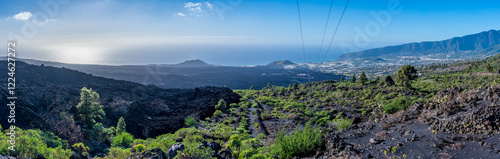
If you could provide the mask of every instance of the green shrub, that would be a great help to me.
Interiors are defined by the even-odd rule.
[[[401,110],[405,110],[411,103],[411,100],[408,98],[410,97],[399,97],[401,98],[396,98],[392,100],[391,101],[391,102],[382,106],[382,108],[383,112],[387,114],[391,114]]]
[[[77,152],[83,155],[88,155],[88,150],[89,152],[90,148],[86,146],[82,143],[77,143],[73,145],[72,144],[72,148]]]
[[[23,130],[19,128],[16,128],[16,146],[13,151],[8,150],[9,145],[7,141],[8,137],[6,133],[0,132],[0,155],[8,155],[15,156],[19,158],[35,158],[40,155],[46,158],[57,158],[55,159],[64,158],[69,158],[73,153],[70,149],[66,149],[67,147],[67,142],[61,139],[50,132],[46,132],[39,130]]]
[[[73,154],[73,153],[74,152],[69,149],[65,149],[60,146],[61,147],[52,148],[48,148],[43,154],[43,155],[45,158],[54,159],[66,159],[70,158]]]
[[[130,147],[130,146],[134,139],[133,135],[129,134],[131,133],[123,132],[112,138],[111,143],[112,146],[115,147],[121,147],[125,148]]]
[[[197,134],[201,133],[199,132],[201,131],[193,127],[189,127],[191,128],[182,128],[176,131],[174,135],[175,137],[182,138],[186,138],[188,136]]]
[[[225,110],[227,108],[227,104],[225,100],[224,99],[220,99],[217,105],[215,105],[215,109],[220,110]]]
[[[213,114],[213,116],[214,118],[222,116],[223,114],[221,110],[216,110]]]
[[[252,105],[253,108],[257,108],[258,106],[257,102],[254,102]]]
[[[258,134],[257,138],[259,139],[263,139],[266,138],[266,135],[262,134]]]
[[[249,149],[244,150],[243,149],[240,153],[238,158],[243,158],[241,159],[246,158],[244,159],[248,158],[252,158],[252,156],[260,152],[258,152],[258,151],[252,148]]]
[[[132,147],[134,148],[132,149],[136,150],[134,151],[139,153],[145,151],[146,150],[146,146],[143,144],[138,144]]]
[[[196,126],[197,125],[197,121],[192,117],[189,116],[185,118],[185,125],[188,127]]]
[[[292,135],[284,135],[287,134],[284,129],[278,134],[275,140],[275,144],[273,146],[272,152],[274,155],[278,155],[282,158],[291,158],[295,156],[304,156],[316,151],[317,148],[322,145],[321,134],[320,128],[312,127],[310,122],[306,124],[303,130],[302,130],[297,127]]]
[[[201,159],[217,159],[211,155],[215,154],[214,153],[214,151],[210,148],[202,147],[200,148],[196,146],[187,148],[182,152],[178,153],[176,157],[174,158],[184,158]]]
[[[111,148],[107,156],[106,156],[102,159],[127,159],[131,154],[132,156],[132,151],[131,153],[130,149],[115,148]]]
[[[335,124],[333,125],[336,125],[338,130],[340,131],[344,129],[348,128],[352,125],[352,121],[349,119],[347,118],[343,119],[345,118],[341,118],[339,119],[335,119],[331,121]]]
[[[230,106],[232,108],[234,108],[238,107],[238,104],[236,103],[231,103]]]
[[[176,141],[170,138],[165,137],[163,138],[159,136],[154,140],[151,141],[148,145],[149,148],[154,149],[158,148],[165,152],[170,148],[170,146],[176,143]]]

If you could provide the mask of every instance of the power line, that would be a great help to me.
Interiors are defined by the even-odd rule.
[[[348,0],[346,4],[339,20],[333,35],[327,50],[324,57],[323,62],[325,61],[328,53],[330,49],[332,43],[336,34],[340,24],[345,12],[347,7],[349,3],[349,0]]]
[[[303,33],[301,19],[300,9],[299,4],[299,0],[297,0],[297,8],[299,21],[300,27],[301,36],[302,46],[303,55],[304,59],[303,58],[304,62],[306,62],[306,58],[305,51],[304,42]]]
[[[318,60],[320,59],[322,48],[324,41],[325,36],[326,34],[327,28],[329,21],[331,13],[331,12],[333,5],[333,0],[331,0],[331,4],[329,10],[326,22],[323,35],[321,42],[320,48],[318,54]]]
[[[299,21],[301,36],[302,45],[303,57],[303,61],[305,65],[307,61],[306,60],[305,48],[304,43],[303,32],[301,18],[299,3],[299,0],[297,0],[297,8]],[[311,81],[310,72],[309,74],[309,70],[310,69],[306,68],[307,72],[308,79],[309,83]],[[307,65],[305,66],[307,67]]]

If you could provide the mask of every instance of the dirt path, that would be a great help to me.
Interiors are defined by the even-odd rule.
[[[257,118],[257,114],[252,114],[252,112],[256,112],[258,110],[255,108],[248,108],[249,112],[247,115],[247,117],[249,120],[249,130],[251,130],[251,134],[255,139],[258,136],[259,132],[257,128],[255,126],[256,123],[259,123]]]

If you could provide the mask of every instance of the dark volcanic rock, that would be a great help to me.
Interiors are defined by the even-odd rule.
[[[127,159],[167,159],[167,157],[165,153],[160,149],[153,149],[151,150],[146,151],[139,153],[133,154]]]
[[[232,151],[229,149],[225,149],[217,153],[217,158],[220,159],[233,159],[232,155]]]
[[[475,90],[462,93],[456,88],[449,90],[445,90],[446,94],[441,91],[436,94],[435,100],[441,98],[448,97],[447,100],[437,106],[436,120],[431,124],[431,129],[442,132],[454,134],[470,133],[473,134],[500,134],[500,98],[499,100],[500,92],[500,86],[496,85],[482,90]],[[478,101],[470,102],[469,100],[478,98]],[[459,114],[452,116],[448,116],[456,113],[460,112]],[[442,116],[438,115],[442,114]]]
[[[4,156],[0,155],[0,159],[17,159],[15,157],[9,156]]]
[[[140,102],[135,102],[130,105],[128,113],[125,116],[125,120],[127,124],[127,130],[136,136],[145,138],[148,137],[154,137],[166,133],[174,132],[178,129],[184,127],[184,119],[188,116],[192,116],[198,119],[204,119],[211,116],[215,110],[215,106],[220,99],[224,99],[228,104],[238,102],[240,96],[234,93],[229,88],[204,87],[191,90],[184,90],[176,94],[170,94],[164,98],[158,99],[152,98],[144,100]]]
[[[208,148],[209,147],[214,151],[217,153],[221,148],[222,148],[220,144],[214,141],[210,141],[208,144]]]
[[[170,159],[174,158],[177,154],[178,151],[181,152],[183,151],[185,147],[184,146],[182,143],[175,143],[177,144],[173,144],[167,151],[168,158]]]

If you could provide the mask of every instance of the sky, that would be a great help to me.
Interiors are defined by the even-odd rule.
[[[334,0],[329,16],[331,0],[297,0],[283,0],[279,1],[265,0],[87,0],[18,0],[14,1],[0,0],[0,42],[15,39],[19,42],[17,57],[70,63],[119,65],[132,64],[164,64],[179,63],[186,60],[200,59],[208,63],[220,65],[261,65],[277,60],[290,60],[294,62],[318,62],[336,60],[341,54],[373,48],[414,42],[443,40],[500,28],[500,22],[494,18],[500,14],[500,0],[478,0],[474,1],[458,0],[449,1],[421,0],[350,0],[339,24],[347,0]],[[331,39],[338,24],[338,29],[332,41]],[[6,45],[0,45],[0,49],[6,50]]]

